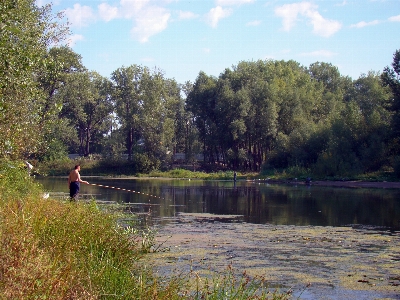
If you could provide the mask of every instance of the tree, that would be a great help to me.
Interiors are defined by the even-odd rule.
[[[111,84],[109,80],[101,76],[95,72],[79,72],[68,75],[65,86],[60,90],[58,95],[63,101],[62,116],[67,117],[70,121],[70,123],[76,130],[79,141],[79,152],[87,157],[91,152],[90,147],[94,142],[94,137],[99,133],[107,133],[109,129],[110,118],[113,108],[110,98]]]
[[[44,96],[39,87],[36,78],[46,64],[46,55],[47,47],[64,39],[67,33],[68,29],[56,23],[58,16],[51,15],[51,6],[37,7],[34,0],[3,0],[0,5],[0,136],[0,157],[22,158],[36,152],[41,148],[44,134],[40,116],[41,106]]]
[[[196,79],[192,89],[187,98],[187,109],[193,114],[193,118],[196,125],[203,148],[204,159],[205,161],[207,157],[210,162],[215,162],[214,150],[217,148],[217,139],[216,135],[218,131],[216,120],[215,110],[217,93],[217,78],[207,75],[203,72],[200,72]]]
[[[139,140],[140,132],[139,116],[141,109],[142,79],[143,73],[148,71],[142,67],[137,65],[132,65],[128,67],[121,67],[112,73],[111,78],[113,86],[112,95],[112,100],[115,106],[116,114],[122,131],[124,132],[126,140],[125,140],[128,159],[130,162],[132,159],[133,149]]]
[[[396,50],[393,56],[392,68],[388,67],[389,66],[385,67],[381,77],[383,84],[391,89],[392,93],[391,100],[388,107],[393,114],[391,122],[393,144],[391,146],[393,153],[397,155],[400,154],[400,50]]]
[[[70,125],[70,121],[62,116],[61,112],[63,105],[63,99],[58,96],[61,89],[65,88],[68,79],[68,75],[73,73],[86,71],[81,61],[81,56],[65,45],[61,47],[54,47],[50,48],[45,57],[46,63],[44,67],[37,75],[40,87],[44,92],[44,97],[41,105],[40,116],[42,125],[42,129],[45,133],[45,142],[42,150],[38,157],[41,159],[56,159],[65,156],[69,148],[76,143],[76,135],[74,127]]]
[[[348,100],[352,85],[352,80],[348,77],[342,77],[337,67],[329,63],[321,62],[317,62],[309,65],[308,72],[312,80],[316,83],[320,95],[318,95],[319,101],[316,101],[316,106],[313,115],[315,121],[327,122],[335,118],[343,108],[344,101]]]
[[[168,157],[172,157],[172,151],[175,146],[175,117],[174,108],[179,100],[180,91],[175,81],[171,80],[166,80],[160,70],[155,70],[151,73],[147,72],[143,73],[142,82],[141,113],[139,116],[141,131],[141,136],[143,143],[144,152],[152,163],[156,170],[163,162],[167,163]]]
[[[69,73],[82,72],[86,70],[82,63],[82,57],[67,46],[63,46],[61,47],[51,47],[45,56],[46,62],[44,67],[37,75],[41,89],[45,92],[46,96],[41,112],[43,120],[44,119],[49,116],[58,116],[58,113],[53,115],[52,111],[63,103],[56,103],[57,98],[56,95],[60,88],[66,85]]]
[[[134,162],[139,169],[144,170],[154,169],[168,164],[176,146],[177,140],[176,130],[182,103],[181,99],[179,86],[175,80],[166,79],[162,71],[157,69],[150,71],[147,67],[143,67],[136,65],[132,65],[128,67],[123,67],[118,69],[112,73],[113,90],[112,95],[112,100],[115,105],[115,111],[120,127],[126,138],[126,148],[129,160]]]
[[[188,81],[181,85],[181,90],[185,97],[184,102],[182,106],[183,110],[180,114],[180,118],[176,118],[182,120],[177,123],[177,147],[177,151],[178,153],[180,148],[179,146],[182,142],[180,143],[179,141],[183,140],[185,157],[187,163],[191,163],[195,166],[196,158],[197,154],[201,153],[201,141],[199,137],[199,133],[195,124],[195,118],[192,112],[188,108],[188,97],[192,91],[194,86],[192,82]]]

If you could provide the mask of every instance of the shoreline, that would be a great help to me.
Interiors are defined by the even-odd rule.
[[[377,182],[359,181],[311,181],[310,186],[314,186],[312,185],[318,186],[335,187],[358,188],[371,188],[394,189],[399,189],[400,187],[400,182],[390,182],[384,181],[380,182],[376,181]],[[297,184],[308,185],[304,182],[295,182],[291,181],[290,183],[295,184]]]
[[[286,180],[284,179],[280,180],[268,179],[238,179],[237,182],[245,181],[252,182],[262,182],[272,184],[287,184],[300,185],[319,186],[334,187],[357,188],[371,188],[394,189],[400,189],[400,181],[373,181],[351,180],[347,181],[331,180],[318,180],[307,183],[303,181]],[[187,178],[161,177],[148,177],[130,176],[118,177],[98,175],[82,175],[82,177],[89,178],[103,178],[117,180],[127,180],[131,179],[140,180],[155,180],[153,179],[162,180],[193,180],[216,181],[232,181],[234,180],[218,179],[209,179]],[[47,176],[50,177],[54,177],[67,178],[67,176]]]
[[[341,181],[337,180],[312,180],[308,183],[302,180],[294,180],[290,179],[286,180],[284,179],[280,180],[270,179],[248,179],[245,181],[252,182],[260,182],[270,184],[284,184],[297,185],[320,186],[331,187],[354,188],[371,188],[394,189],[400,189],[400,181],[373,181],[351,180],[345,180]]]

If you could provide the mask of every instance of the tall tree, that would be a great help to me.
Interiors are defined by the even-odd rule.
[[[214,151],[217,146],[217,137],[216,139],[217,130],[215,109],[217,98],[217,78],[206,75],[204,72],[200,72],[187,99],[187,108],[193,115],[196,126],[198,130],[203,149],[204,159],[208,158],[209,161],[214,162],[215,160]]]
[[[70,125],[69,119],[63,118],[61,112],[63,104],[63,99],[57,96],[61,89],[65,88],[68,79],[68,75],[73,73],[85,71],[81,56],[65,45],[61,47],[51,47],[45,57],[46,61],[45,67],[38,74],[38,80],[41,88],[44,92],[44,97],[40,112],[41,123],[43,124],[42,129],[45,133],[45,142],[43,146],[43,150],[38,157],[41,159],[56,159],[66,155],[68,148],[72,149],[71,145],[75,144],[76,136],[74,127]]]
[[[195,118],[192,112],[188,108],[188,98],[193,89],[193,83],[188,80],[185,84],[181,85],[181,90],[185,97],[183,105],[182,119],[177,125],[178,135],[177,133],[178,141],[178,145],[180,145],[179,140],[182,139],[184,140],[184,148],[185,158],[187,162],[195,164],[197,154],[201,153],[201,141],[199,137],[199,133],[195,123]],[[183,130],[185,134],[179,134]],[[177,147],[178,151],[181,148]]]
[[[110,118],[113,108],[110,97],[111,85],[110,81],[95,72],[81,72],[69,74],[65,87],[59,91],[59,95],[64,101],[62,115],[69,119],[71,124],[76,130],[79,141],[79,152],[85,156],[91,155],[90,147],[93,143],[97,133],[107,133],[110,127]]]
[[[57,24],[58,17],[51,14],[51,6],[38,7],[33,0],[3,0],[0,5],[0,76],[1,80],[0,87],[0,157],[8,156],[15,158],[26,156],[38,151],[41,147],[44,133],[42,129],[40,114],[41,107],[44,96],[38,85],[37,76],[45,66],[47,47],[64,39],[68,31],[65,27]]]
[[[383,84],[391,89],[392,93],[391,102],[390,100],[389,108],[393,113],[392,122],[391,120],[392,127],[393,139],[393,143],[392,147],[394,154],[400,154],[400,50],[396,50],[393,56],[393,61],[390,68],[389,66],[385,67],[383,72],[381,76]]]
[[[141,109],[142,82],[142,78],[145,72],[148,73],[147,69],[137,65],[130,65],[132,66],[119,68],[111,74],[111,78],[113,85],[112,100],[115,106],[118,120],[120,124],[121,128],[125,135],[128,158],[131,162],[134,147],[138,142],[140,135],[140,122],[139,117]]]

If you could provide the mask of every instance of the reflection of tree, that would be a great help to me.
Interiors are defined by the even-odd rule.
[[[313,186],[271,185],[262,184],[243,184],[239,181],[234,188],[232,181],[228,185],[222,182],[183,181],[141,180],[137,181],[123,180],[98,180],[96,183],[139,191],[155,195],[160,195],[163,199],[150,198],[146,196],[137,194],[91,186],[86,188],[89,193],[100,194],[99,198],[120,203],[142,203],[150,200],[151,204],[159,204],[152,206],[152,217],[159,219],[175,217],[180,212],[221,214],[226,215],[242,215],[245,222],[262,224],[269,223],[276,224],[337,226],[355,224],[385,226],[399,229],[400,211],[400,190],[334,188]],[[48,190],[59,191],[65,190],[65,183],[62,179],[58,181],[46,183],[45,188]],[[138,206],[130,205],[132,213],[139,211]]]
[[[246,222],[255,223],[266,223],[296,225],[307,226],[307,225],[338,226],[353,224],[373,225],[395,227],[400,225],[395,222],[399,219],[400,209],[400,203],[396,203],[398,193],[392,191],[370,190],[363,189],[359,190],[340,188],[332,188],[283,186],[240,186],[225,188],[205,186],[184,188],[190,191],[190,201],[187,208],[188,212],[206,212],[214,214],[228,214],[243,215]],[[175,197],[178,199],[183,190],[175,187]]]

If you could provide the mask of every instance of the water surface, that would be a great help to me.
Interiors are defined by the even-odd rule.
[[[93,195],[96,199],[124,203],[130,203],[130,208],[132,212],[144,214],[151,218],[150,222],[165,223],[180,213],[209,213],[219,215],[238,215],[237,221],[258,224],[336,226],[360,226],[385,227],[394,230],[400,230],[400,190],[394,189],[348,188],[275,184],[253,181],[213,181],[191,180],[149,179],[111,179],[99,177],[83,177],[91,183],[128,189],[136,192],[130,192],[95,186],[80,185],[82,196]],[[47,191],[68,193],[67,178],[37,178]]]

